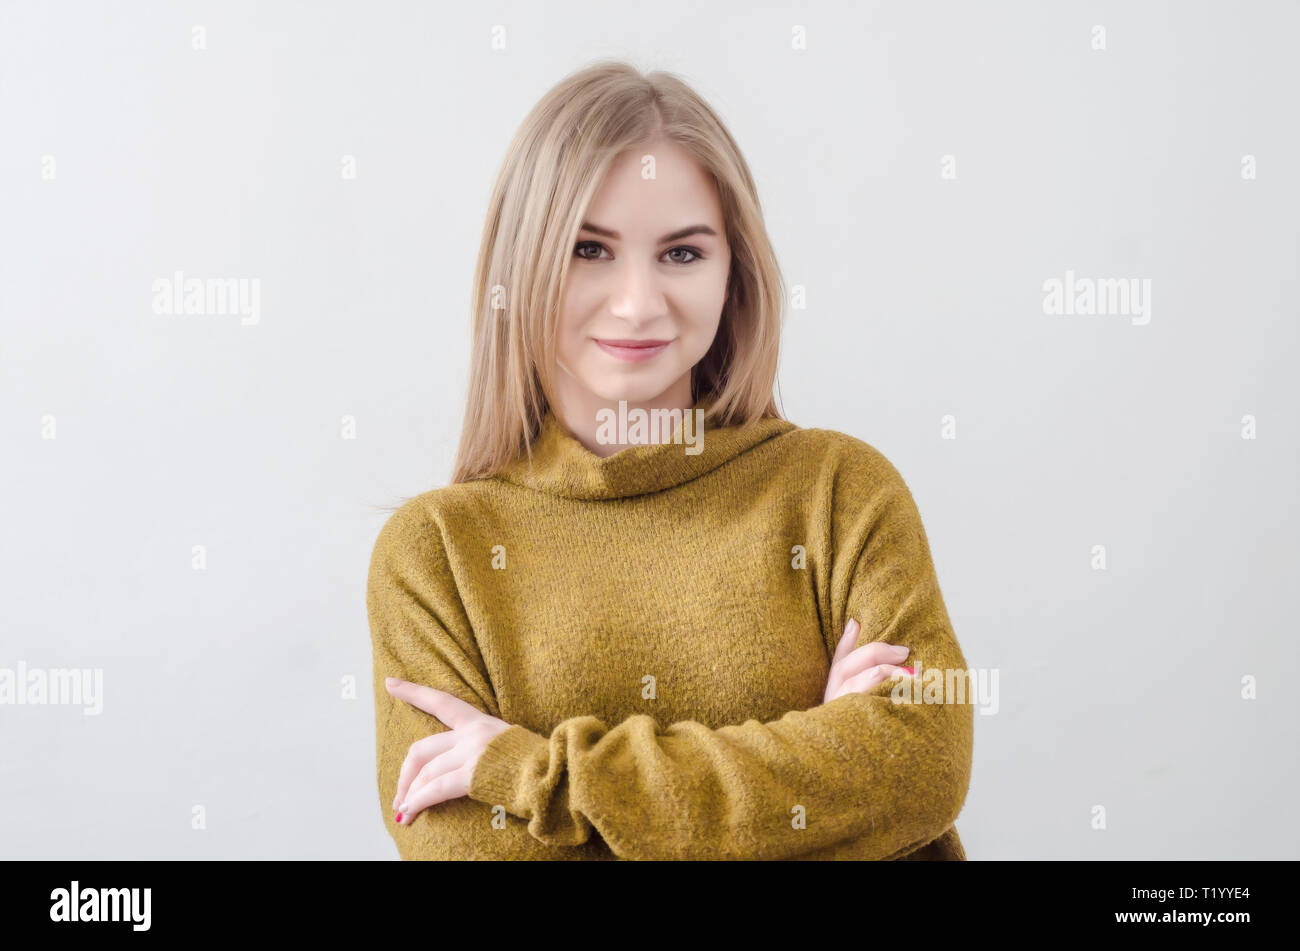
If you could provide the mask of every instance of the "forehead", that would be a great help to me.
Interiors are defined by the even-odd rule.
[[[625,151],[615,158],[588,208],[587,221],[622,232],[625,240],[634,236],[658,236],[685,225],[703,223],[713,225],[721,234],[722,214],[721,203],[712,177],[689,152],[673,142],[661,140]]]

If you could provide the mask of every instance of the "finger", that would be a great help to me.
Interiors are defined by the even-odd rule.
[[[400,825],[407,825],[425,809],[440,802],[463,796],[468,787],[467,765],[452,771],[444,773],[424,785],[416,792],[406,799]]]
[[[838,689],[834,697],[842,696],[851,693],[865,693],[892,677],[907,675],[905,668],[888,665],[875,665],[845,680]]]
[[[462,743],[447,748],[431,759],[418,771],[406,792],[399,802],[408,802],[427,783],[436,779],[441,775],[455,770],[464,765],[469,754],[467,744]]]
[[[481,715],[482,711],[449,693],[429,687],[390,677],[386,679],[385,684],[390,695],[403,700],[436,717],[445,724],[453,728],[472,717]]]
[[[455,740],[452,730],[429,736],[417,741],[411,745],[401,767],[393,806],[395,810],[407,795],[412,782],[421,769],[432,759],[453,745]]]
[[[849,654],[853,649],[860,627],[856,619],[850,619],[846,625],[845,631],[837,647],[832,663],[832,666]]]
[[[873,641],[855,649],[841,661],[838,667],[843,674],[843,679],[856,674],[869,667],[881,664],[890,664],[901,665],[911,651],[907,646],[890,644],[883,641]]]
[[[872,666],[884,663],[901,663],[907,656],[910,650],[905,646],[888,644],[882,641],[873,641],[854,650],[834,666],[828,677],[828,692],[839,686],[849,678]]]
[[[907,677],[912,675],[905,668],[889,664],[881,664],[872,667],[846,680],[842,686],[840,695],[852,692],[866,692],[889,679],[896,677]]]

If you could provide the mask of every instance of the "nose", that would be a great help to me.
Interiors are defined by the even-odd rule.
[[[648,324],[666,315],[667,311],[666,300],[661,283],[661,276],[651,262],[633,262],[622,264],[614,278],[615,283],[610,292],[610,311],[612,315],[636,326]]]

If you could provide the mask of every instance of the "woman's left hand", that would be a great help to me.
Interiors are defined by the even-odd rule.
[[[422,810],[439,802],[467,795],[472,775],[479,758],[491,739],[511,725],[487,714],[447,692],[390,677],[386,679],[386,688],[391,696],[409,703],[434,716],[451,729],[424,738],[412,744],[401,768],[393,807],[398,813],[395,822],[408,826]]]

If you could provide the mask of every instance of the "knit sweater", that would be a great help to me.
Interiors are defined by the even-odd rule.
[[[968,789],[974,740],[971,703],[896,702],[894,680],[823,703],[830,663],[850,617],[860,623],[857,646],[878,640],[911,648],[905,665],[966,669],[941,595],[918,508],[898,471],[877,449],[848,435],[769,418],[741,426],[705,428],[701,452],[671,442],[631,446],[603,458],[587,450],[551,413],[535,438],[531,462],[523,455],[495,477],[430,490],[402,504],[381,527],[371,558],[366,597],[373,651],[379,805],[402,859],[965,859],[955,823]],[[401,765],[412,742],[449,727],[384,689],[386,676],[437,687],[512,725],[491,739],[474,768],[467,795],[436,804],[400,827],[391,808]]]

